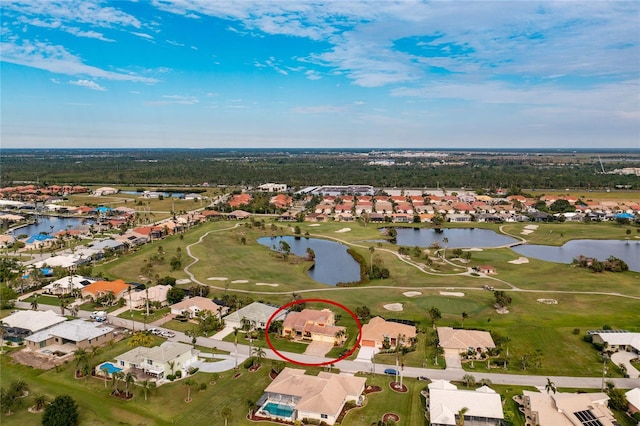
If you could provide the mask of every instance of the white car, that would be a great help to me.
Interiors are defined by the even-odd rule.
[[[160,334],[164,337],[170,338],[175,337],[175,333],[168,331],[164,331]]]

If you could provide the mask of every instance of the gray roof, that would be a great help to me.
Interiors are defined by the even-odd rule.
[[[110,239],[107,239],[103,240],[97,241],[92,244],[92,248],[93,248],[97,250],[102,250],[110,248],[111,249],[116,249],[121,247],[125,244],[123,242]]]
[[[135,348],[116,357],[117,360],[121,360],[133,363],[139,363],[146,359],[150,359],[159,362],[168,362],[183,354],[192,350],[192,346],[183,343],[166,341],[159,346],[153,347],[152,348],[140,347]]]
[[[66,321],[50,328],[33,334],[24,340],[38,342],[44,341],[52,337],[58,337],[75,342],[79,342],[90,339],[94,339],[112,332],[114,328],[100,324],[79,319],[70,321]]]
[[[243,318],[258,323],[266,323],[267,321],[279,308],[258,302],[254,302],[224,317],[225,321],[241,322]],[[277,316],[274,320],[283,320],[287,313],[284,309]]]

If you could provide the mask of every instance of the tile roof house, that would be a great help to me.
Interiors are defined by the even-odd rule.
[[[473,390],[458,390],[456,386],[445,380],[436,380],[428,385],[429,391],[428,401],[431,426],[451,426],[458,425],[457,416],[461,409],[468,408],[464,415],[465,424],[478,424],[485,425],[502,424],[504,416],[500,394],[486,386]]]
[[[125,297],[125,300],[127,304],[135,309],[145,309],[147,298],[151,304],[151,302],[158,302],[163,305],[166,305],[168,291],[173,287],[169,285],[155,285],[144,290],[133,292]]]
[[[290,421],[309,419],[318,420],[330,425],[334,425],[344,406],[347,401],[356,401],[357,405],[361,405],[361,395],[365,388],[366,378],[350,376],[321,372],[316,376],[308,376],[303,369],[295,369],[286,367],[265,389],[265,393],[259,401],[257,414],[261,416]],[[283,410],[273,410],[274,405]]]
[[[79,275],[71,275],[59,279],[43,287],[43,292],[48,294],[57,295],[61,295],[70,294],[74,290],[80,290],[92,283],[96,281]]]
[[[335,326],[335,315],[328,309],[319,310],[309,309],[305,309],[300,312],[290,312],[284,320],[282,335],[285,337],[289,336],[306,340],[319,341],[338,343],[344,340],[347,334],[345,334],[340,337],[336,335],[346,333],[346,328],[341,326]]]
[[[483,331],[460,329],[454,329],[450,327],[438,327],[437,332],[440,346],[445,349],[454,349],[460,352],[465,352],[470,348],[476,349],[479,348],[483,351],[489,348],[495,348],[495,345],[489,332]]]
[[[100,346],[109,342],[114,338],[114,328],[102,324],[80,319],[69,321],[65,321],[54,326],[33,334],[25,338],[26,346],[35,351],[53,345],[58,346],[61,351],[68,353],[72,352],[79,348],[84,348]]]
[[[253,328],[260,329],[265,329],[268,320],[279,308],[277,307],[258,302],[254,302],[228,315],[223,318],[226,327],[232,327],[243,328],[242,320],[245,319],[251,322]],[[274,317],[273,321],[283,321],[288,311],[282,310]]]
[[[120,299],[129,290],[130,286],[122,280],[119,279],[114,281],[97,281],[88,285],[81,290],[81,294],[83,298],[91,297],[92,299],[96,299],[105,295],[110,292],[112,292],[116,300]]]
[[[159,379],[163,379],[168,375],[181,370],[184,376],[191,365],[197,361],[197,355],[199,351],[186,344],[177,342],[165,341],[161,345],[150,348],[140,346],[115,357],[116,365],[126,371],[131,369],[140,371],[149,376]]]
[[[374,317],[366,324],[362,325],[362,332],[361,345],[379,348],[383,347],[385,340],[388,340],[390,347],[395,347],[399,336],[404,336],[404,347],[411,346],[411,341],[416,338],[416,327],[414,326],[391,321],[387,321],[380,317]]]
[[[196,317],[200,311],[209,310],[211,313],[222,316],[227,312],[228,308],[220,306],[211,300],[205,297],[196,296],[194,297],[190,297],[170,306],[172,315],[186,315],[191,318]]]
[[[524,415],[531,419],[531,424],[562,426],[587,425],[611,426],[618,425],[613,415],[607,406],[608,396],[603,392],[593,393],[545,393],[523,390]]]

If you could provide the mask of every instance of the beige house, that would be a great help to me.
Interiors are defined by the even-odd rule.
[[[181,301],[170,306],[172,315],[185,315],[191,318],[196,318],[199,312],[207,310],[216,315],[221,316],[225,314],[229,309],[218,305],[210,299],[204,297],[196,296]]]
[[[54,346],[57,351],[68,353],[75,351],[76,349],[102,346],[110,341],[114,338],[114,328],[99,323],[77,319],[78,320],[65,321],[46,329],[33,334],[25,338],[26,346],[35,352],[46,347],[50,348]]]
[[[428,399],[430,422],[430,426],[455,426],[459,424],[457,417],[461,409],[467,408],[464,418],[465,424],[474,425],[492,425],[501,424],[504,416],[500,394],[486,386],[473,390],[459,390],[456,386],[445,380],[436,380],[428,385],[429,393]]]
[[[416,327],[414,326],[391,321],[387,321],[380,317],[374,317],[366,324],[362,326],[362,334],[361,345],[382,349],[386,340],[391,348],[396,347],[399,335],[404,341],[403,346],[407,347],[411,346],[412,342],[416,337]]]
[[[446,350],[456,350],[459,352],[466,352],[471,349],[483,352],[490,348],[495,348],[495,345],[489,332],[475,330],[455,329],[448,327],[438,327],[437,332],[440,346]]]
[[[605,351],[612,352],[624,351],[636,353],[640,355],[640,333],[629,332],[621,330],[600,330],[596,332],[588,332],[592,337],[593,342],[604,345]]]
[[[336,344],[342,343],[346,338],[346,328],[341,326],[335,326],[335,315],[328,309],[319,310],[309,309],[305,309],[300,312],[290,312],[284,320],[282,335],[285,337],[291,337],[303,340],[330,342]]]
[[[636,388],[630,390],[625,393],[628,403],[628,409],[631,414],[634,414],[640,412],[640,388],[636,387]]]
[[[169,285],[156,285],[145,290],[133,292],[129,295],[125,295],[126,304],[134,309],[145,309],[147,300],[148,299],[149,303],[156,302],[166,305],[168,292],[172,287]]]
[[[617,424],[613,415],[607,406],[609,398],[606,394],[601,392],[595,393],[544,393],[524,390],[521,401],[524,408],[524,413],[527,420],[526,426],[542,425],[559,426],[590,425],[613,426]]]
[[[296,420],[311,419],[322,421],[333,426],[347,401],[354,401],[357,405],[361,405],[366,378],[350,376],[321,372],[316,376],[307,376],[302,369],[285,368],[266,389],[258,404],[257,415],[292,422]]]
[[[180,370],[185,376],[187,371],[197,360],[198,351],[191,346],[183,343],[169,341],[165,341],[159,346],[150,348],[144,347],[137,347],[116,357],[116,366],[124,371],[131,369],[135,371],[140,371],[148,375],[157,379],[163,379],[168,375]]]

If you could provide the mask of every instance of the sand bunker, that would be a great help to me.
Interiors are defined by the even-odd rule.
[[[191,280],[189,279],[178,279],[177,281],[176,279],[176,284],[187,284],[191,282]]]
[[[257,286],[267,286],[276,287],[280,285],[276,283],[263,283],[259,282],[261,283],[256,283]]]
[[[234,280],[230,282],[234,284],[248,283],[249,281],[250,280],[245,280],[241,279],[239,280]]]
[[[403,310],[403,306],[402,303],[394,303],[390,304],[383,305],[383,306],[386,310],[393,311],[401,311]]]
[[[229,279],[226,277],[208,277],[207,280],[216,281],[225,281]]]
[[[558,301],[554,299],[537,299],[538,302],[545,304],[550,304],[550,305],[554,304],[558,304]]]
[[[343,233],[351,231],[351,228],[343,228],[341,229],[334,232],[336,233]]]
[[[527,230],[531,230],[533,231],[537,230],[539,226],[537,225],[527,225],[523,228]]]
[[[463,297],[466,295],[464,293],[460,292],[448,292],[442,291],[441,290],[440,295],[448,296]]]
[[[317,227],[321,225],[319,224],[312,224],[308,226],[312,227]]]
[[[515,264],[524,264],[529,263],[529,259],[525,257],[519,257],[519,258],[514,260],[508,261],[508,263]]]
[[[422,295],[422,293],[417,291],[409,291],[402,293],[404,296],[409,297],[414,297]]]
[[[469,248],[463,251],[474,252],[481,252],[484,250],[480,248]]]
[[[520,233],[523,235],[528,235],[534,232],[533,230],[524,230]]]

